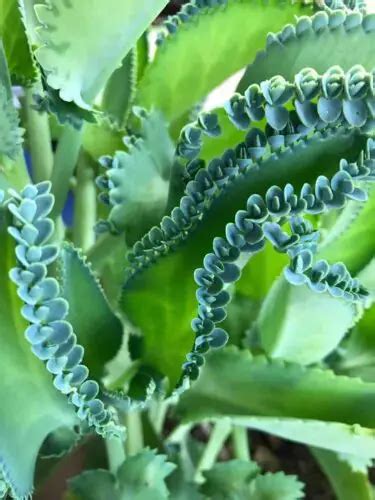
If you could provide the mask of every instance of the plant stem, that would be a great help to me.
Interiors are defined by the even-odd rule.
[[[126,457],[123,441],[118,437],[113,437],[105,439],[109,469],[115,475],[119,467],[124,461]]]
[[[169,402],[164,400],[156,400],[152,402],[150,407],[149,414],[150,420],[157,434],[160,435],[163,429],[165,418],[167,414],[169,406]]]
[[[25,93],[25,109],[27,126],[28,144],[32,162],[32,173],[33,181],[37,183],[51,178],[53,163],[53,155],[51,143],[51,135],[47,113],[40,113],[31,107],[34,105],[33,94],[38,91],[38,87],[35,85],[30,88],[26,88]]]
[[[77,185],[75,191],[75,207],[74,216],[73,239],[75,245],[85,251],[95,243],[95,238],[94,227],[96,220],[96,191],[94,181],[94,172],[90,163],[90,159],[87,154],[81,153],[78,163],[77,174]]]
[[[137,454],[144,446],[143,430],[142,426],[141,415],[139,411],[132,411],[127,413],[125,418],[127,430],[126,449],[129,456]]]
[[[232,426],[229,419],[224,418],[216,422],[211,433],[209,440],[197,466],[195,477],[195,481],[199,482],[203,481],[202,471],[206,470],[211,469],[215,462],[223,446],[231,431]]]
[[[249,461],[250,459],[249,446],[248,435],[248,431],[246,427],[239,426],[235,425],[232,430],[232,434],[233,444],[235,456],[239,459]]]
[[[57,147],[51,180],[52,182],[52,191],[55,197],[55,204],[52,213],[52,218],[56,219],[58,215],[60,215],[65,203],[69,189],[70,181],[75,169],[80,151],[83,131],[82,128],[78,130],[69,126],[65,126]]]

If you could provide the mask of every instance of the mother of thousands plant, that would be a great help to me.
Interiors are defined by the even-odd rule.
[[[276,469],[261,471],[256,442],[262,431],[290,443],[300,443],[321,468],[323,489],[340,500],[371,500],[374,494],[368,473],[375,455],[375,222],[375,6],[371,0],[190,0],[174,15],[166,17],[167,0],[1,0],[0,5],[0,498],[85,500],[170,499],[291,500],[314,497],[308,477],[286,474],[282,459]],[[206,98],[212,89],[244,67],[237,89],[219,109],[208,108]],[[55,485],[63,478],[68,479],[63,492]],[[43,491],[52,480],[52,494]]]

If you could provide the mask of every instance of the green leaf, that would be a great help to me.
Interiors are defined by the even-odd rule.
[[[365,460],[375,458],[375,435],[374,430],[362,427],[357,424],[353,425],[349,425],[336,422],[327,422],[309,419],[258,417],[241,417],[233,416],[232,419],[233,424],[254,429],[274,435],[288,440],[337,452],[341,454],[350,455],[354,461]]]
[[[28,84],[34,80],[36,76],[36,69],[31,54],[23,23],[22,22],[18,0],[1,0],[0,5],[0,37],[2,38],[9,67],[9,71],[15,79],[14,83],[26,83]]]
[[[19,120],[17,112],[14,107],[10,80],[3,46],[0,39],[0,161],[4,155],[13,161],[20,155],[21,149],[23,131],[19,127]]]
[[[43,459],[52,458],[58,458],[63,456],[70,452],[78,442],[80,435],[72,429],[65,427],[61,427],[49,435],[44,442],[42,447],[40,451],[40,455]]]
[[[40,26],[38,32],[42,44],[36,51],[36,57],[47,75],[47,82],[53,88],[60,91],[60,97],[67,101],[74,101],[79,107],[88,108],[115,69],[120,66],[121,62],[148,26],[167,3],[167,0],[129,0],[125,2],[121,0],[110,0],[98,3],[94,0],[81,0],[77,2],[68,2],[61,0],[49,0],[48,5],[39,5],[35,7]]]
[[[284,500],[297,500],[304,497],[303,490],[303,484],[299,482],[295,476],[288,476],[281,472],[274,473],[276,474],[267,473],[267,474],[258,476],[251,484],[248,498],[251,500],[280,500],[281,498]]]
[[[289,24],[286,29],[268,37],[266,50],[258,52],[255,61],[249,65],[238,87],[239,92],[243,92],[251,83],[257,83],[271,78],[275,75],[280,75],[288,80],[293,81],[296,74],[304,68],[309,67],[313,68],[322,75],[330,66],[339,65],[345,72],[358,64],[371,68],[375,63],[375,57],[372,49],[375,39],[375,26],[373,22],[373,14],[353,16],[351,11],[335,10],[325,12],[317,12],[311,19],[302,18],[297,23]]]
[[[226,224],[233,221],[237,211],[245,209],[248,197],[253,193],[264,194],[268,188],[274,184],[282,186],[290,182],[298,189],[303,183],[317,178],[319,174],[328,175],[337,170],[340,159],[347,156],[354,160],[362,144],[362,140],[352,135],[335,133],[329,136],[314,135],[307,141],[300,141],[291,149],[286,148],[281,155],[273,154],[258,162],[259,168],[249,169],[248,174],[238,176],[205,211],[204,217],[191,229],[189,236],[179,248],[176,244],[171,251],[129,280],[124,287],[120,305],[122,311],[133,325],[141,330],[144,336],[142,362],[168,376],[172,387],[179,378],[186,353],[190,351],[194,341],[194,337],[190,324],[196,313],[197,305],[195,294],[197,286],[194,281],[194,270],[202,266],[204,255],[212,251],[213,238],[224,234]]]
[[[62,274],[62,296],[69,302],[69,313],[67,319],[72,325],[77,336],[79,343],[85,348],[85,362],[94,378],[99,378],[103,375],[104,365],[115,356],[122,342],[122,325],[111,309],[106,299],[99,283],[88,264],[78,250],[69,245],[64,245],[61,252],[60,261],[60,266]]]
[[[81,500],[147,500],[151,498],[157,500],[166,500],[169,496],[165,482],[165,478],[172,472],[175,467],[174,465],[165,461],[165,456],[161,455],[156,455],[155,451],[145,449],[136,455],[131,456],[127,458],[117,471],[116,477],[108,471],[100,470],[87,471],[69,481],[69,485],[71,492]]]
[[[374,217],[375,209],[375,188],[370,188],[368,201],[364,204],[360,204],[349,203],[340,216],[328,235],[328,239],[323,242],[319,250],[319,257],[332,262],[338,258],[345,263],[351,273],[356,274],[362,270],[372,259],[375,253],[375,229],[373,224],[368,223]]]
[[[120,68],[116,69],[108,81],[103,93],[103,97],[101,105],[102,110],[108,117],[114,125],[120,129],[124,128],[127,121],[136,92],[137,70],[137,49],[133,48],[126,56],[123,60]]]
[[[47,373],[42,362],[33,355],[23,333],[28,325],[20,314],[22,304],[16,293],[16,289],[8,277],[8,271],[15,265],[13,241],[6,234],[4,215],[0,210],[0,305],[1,373],[0,396],[2,404],[0,420],[0,445],[1,469],[16,498],[25,498],[31,493],[33,486],[33,478],[37,456],[42,443],[50,433],[63,426],[72,427],[76,422],[73,408],[69,406],[65,397],[59,394],[52,384],[52,376]]]
[[[279,277],[283,269],[289,260],[286,254],[276,252],[270,244],[266,244],[265,248],[251,259],[242,272],[241,278],[236,287],[236,291],[244,295],[245,296],[258,301],[263,300],[276,278]]]
[[[359,314],[357,306],[343,299],[334,298],[327,294],[321,294],[315,293],[306,286],[293,286],[282,276],[275,282],[264,302],[257,323],[263,346],[269,356],[299,363],[304,365],[318,362],[335,349],[349,330],[354,324]]]
[[[374,499],[372,486],[368,478],[367,474],[359,472],[353,472],[348,464],[341,460],[339,458],[335,453],[315,448],[311,448],[312,453],[327,477],[336,495],[337,500],[353,500],[354,498],[357,500],[372,500]]]
[[[174,146],[169,136],[167,125],[161,113],[157,111],[147,112],[143,110],[137,110],[141,121],[141,137],[129,137],[128,152],[117,151],[114,156],[112,164],[98,180],[104,180],[104,184],[109,186],[105,191],[108,196],[111,209],[108,218],[109,228],[115,233],[126,233],[127,242],[133,243],[155,224],[159,222],[166,209],[169,190],[169,182],[174,155]]]
[[[155,59],[147,68],[140,84],[136,101],[139,105],[148,108],[152,105],[163,112],[170,121],[175,120],[201,100],[215,87],[251,61],[269,31],[280,29],[285,23],[293,20],[295,15],[302,11],[299,3],[285,2],[272,0],[266,4],[258,0],[247,0],[243,2],[228,0],[227,5],[201,8],[198,14],[179,25],[175,34],[168,37],[157,51]],[[242,43],[238,42],[240,33]]]
[[[225,416],[247,416],[282,417],[309,419],[360,425],[371,428],[375,427],[375,413],[371,402],[375,400],[375,384],[362,382],[361,380],[335,375],[329,370],[303,367],[295,364],[273,360],[267,361],[263,356],[253,357],[249,352],[239,351],[234,348],[226,348],[209,355],[200,377],[190,390],[182,395],[179,405],[179,410],[185,421],[198,420],[202,418],[213,418]]]
[[[202,492],[211,499],[216,500],[240,500],[246,498],[249,491],[249,486],[260,471],[259,467],[255,462],[236,459],[221,463],[217,463],[209,470],[202,472],[205,479],[205,483],[202,487]]]

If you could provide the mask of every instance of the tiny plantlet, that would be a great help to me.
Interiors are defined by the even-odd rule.
[[[375,451],[375,0],[193,0],[184,3],[165,0],[0,0],[0,498],[76,500],[292,500],[305,499],[373,500],[371,469]],[[237,73],[237,85],[214,108],[210,92]]]

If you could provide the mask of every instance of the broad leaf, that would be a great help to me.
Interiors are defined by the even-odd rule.
[[[259,51],[253,63],[249,65],[238,87],[240,92],[245,91],[248,85],[266,80],[276,75],[281,75],[289,81],[293,81],[295,75],[302,69],[308,67],[314,68],[318,73],[323,73],[332,66],[337,65],[346,71],[358,64],[371,68],[375,62],[374,53],[372,49],[375,39],[375,27],[372,14],[360,16],[354,16],[350,11],[334,10],[323,13],[318,11],[311,19],[301,18],[296,23],[290,24],[283,30],[276,34],[272,33],[267,40],[267,46],[265,50]]]
[[[169,377],[172,387],[178,379],[181,366],[194,341],[194,335],[190,325],[198,306],[195,296],[197,286],[194,280],[194,270],[202,266],[204,255],[212,251],[213,238],[224,235],[227,222],[233,222],[237,211],[245,209],[247,200],[250,195],[256,193],[263,195],[268,188],[274,184],[284,186],[289,182],[298,187],[321,174],[328,175],[337,170],[340,158],[348,156],[354,159],[358,153],[358,146],[361,147],[361,140],[352,136],[341,134],[324,137],[319,134],[306,141],[300,141],[291,149],[286,148],[282,154],[269,156],[259,162],[259,168],[250,168],[245,175],[238,176],[205,210],[205,214],[190,231],[189,238],[181,245],[176,244],[167,254],[129,280],[124,289],[121,301],[121,309],[135,327],[139,328],[145,336],[141,361]]]
[[[373,429],[364,428],[357,425],[350,425],[334,422],[326,422],[309,419],[282,418],[262,417],[240,417],[234,416],[232,420],[234,424],[269,433],[285,439],[304,444],[334,451],[341,454],[349,454],[353,456],[353,460],[367,460],[375,458],[375,438]]]
[[[226,348],[209,355],[200,377],[190,390],[182,395],[178,408],[185,420],[197,420],[201,418],[212,418],[224,416],[259,416],[301,418],[360,425],[370,428],[375,427],[375,413],[371,402],[375,400],[375,383],[365,383],[360,380],[341,376],[336,376],[329,370],[302,367],[296,364],[267,360],[262,356],[252,357],[250,353],[231,348]]]
[[[177,32],[168,37],[157,51],[154,61],[147,68],[140,84],[136,102],[140,105],[148,108],[152,105],[163,112],[170,121],[175,120],[201,100],[215,87],[227,78],[250,62],[264,42],[264,38],[269,31],[279,29],[286,23],[293,20],[294,16],[301,12],[301,6],[297,3],[273,0],[265,4],[258,0],[247,0],[243,2],[228,0],[225,8],[218,3],[212,7],[201,7],[199,12],[177,26]],[[241,33],[241,43],[237,40]]]
[[[60,264],[62,276],[62,296],[69,302],[69,313],[67,319],[73,326],[79,342],[85,349],[85,362],[94,378],[99,378],[103,375],[104,365],[115,356],[122,342],[122,325],[111,309],[98,282],[89,265],[79,251],[66,244],[61,251]]]
[[[74,101],[79,107],[88,108],[115,69],[120,66],[121,62],[148,26],[167,3],[167,0],[131,0],[127,1],[117,0],[81,0],[77,2],[68,2],[61,0],[50,0],[48,5],[39,5],[35,6],[40,26],[38,30],[42,45],[36,50],[36,57],[47,74],[47,82],[51,87],[60,91],[60,97],[67,101]]]
[[[319,256],[330,261],[337,259],[343,261],[352,273],[356,274],[369,264],[375,253],[375,230],[374,225],[368,222],[373,218],[375,211],[375,188],[370,188],[368,201],[364,204],[358,204],[351,203],[345,208],[330,232],[326,241],[324,241],[319,251]]]
[[[73,408],[69,406],[66,399],[53,387],[52,378],[45,369],[44,364],[32,354],[30,347],[23,334],[28,325],[20,314],[22,303],[16,293],[16,289],[8,277],[8,271],[15,265],[13,241],[6,234],[4,223],[4,214],[0,211],[0,304],[1,374],[0,396],[2,404],[0,420],[0,447],[1,467],[16,497],[26,498],[32,491],[34,470],[38,452],[47,435],[63,426],[72,427],[76,422]]]
[[[144,110],[136,110],[140,120],[140,137],[126,137],[126,143],[129,151],[117,151],[112,159],[108,160],[107,169],[102,176],[98,178],[98,185],[104,189],[104,199],[111,207],[108,219],[104,224],[110,231],[118,234],[125,232],[127,242],[133,243],[155,224],[159,222],[165,212],[168,199],[169,183],[174,155],[174,146],[169,135],[167,125],[160,112],[155,110],[149,113]]]
[[[275,282],[263,304],[257,323],[261,338],[262,345],[269,356],[297,362],[301,364],[309,364],[318,362],[335,349],[348,331],[355,323],[358,313],[355,305],[343,299],[334,298],[327,294],[320,294],[312,292],[306,285],[294,286],[288,283],[285,278],[281,277]]]

